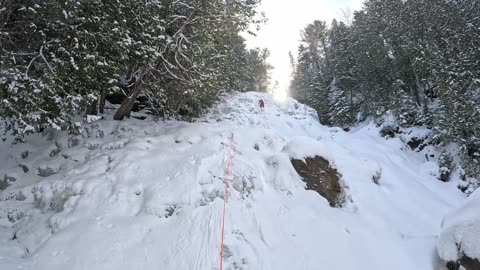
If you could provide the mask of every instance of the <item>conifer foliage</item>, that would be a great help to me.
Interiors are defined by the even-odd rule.
[[[219,90],[253,90],[262,88],[268,80],[269,66],[266,61],[268,51],[248,50],[240,33],[248,29],[251,24],[259,24],[264,19],[255,11],[260,0],[147,0],[143,1],[133,0],[106,1],[100,0],[45,0],[4,0],[0,4],[0,115],[7,124],[7,129],[19,137],[47,128],[78,131],[81,125],[75,121],[75,117],[86,112],[90,114],[103,113],[106,94],[119,93],[126,98],[113,118],[120,120],[129,114],[137,97],[141,95],[147,97],[152,114],[165,117],[194,116],[214,101]],[[256,73],[251,69],[247,66],[255,66]]]
[[[399,124],[403,126],[424,125],[434,130],[433,139],[441,145],[447,143],[458,143],[463,156],[463,165],[470,176],[480,176],[480,2],[476,0],[407,0],[366,0],[362,9],[354,13],[353,20],[346,23],[334,21],[327,27],[325,22],[316,21],[308,25],[302,32],[302,42],[299,48],[290,90],[296,98],[316,108],[323,123],[347,128],[365,117],[381,118],[389,111],[395,115]]]

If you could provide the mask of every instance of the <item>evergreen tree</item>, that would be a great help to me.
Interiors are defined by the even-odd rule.
[[[357,82],[354,75],[355,65],[353,54],[352,54],[350,29],[342,22],[339,23],[334,20],[329,31],[329,46],[327,52],[329,61],[327,67],[328,72],[332,76],[330,85],[328,90],[329,94],[330,122],[335,125],[343,127],[347,127],[355,122],[358,111],[358,106],[359,96],[357,86]]]
[[[262,49],[256,48],[248,51],[246,64],[244,73],[247,75],[243,80],[247,83],[247,87],[245,90],[249,91],[266,92],[270,83],[270,72],[273,67],[268,63],[268,58],[270,55],[269,49]]]
[[[252,82],[264,86],[269,67],[266,61],[267,54],[248,51],[240,33],[247,30],[250,24],[259,24],[263,19],[255,12],[260,0],[198,1],[148,0],[144,1],[130,0],[109,1],[91,0],[84,1],[70,0],[63,1],[53,0],[43,1],[29,0],[9,1],[0,2],[0,43],[2,51],[0,55],[0,114],[6,119],[8,130],[19,136],[47,128],[68,129],[74,132],[80,130],[80,124],[73,119],[84,112],[92,114],[103,111],[106,95],[113,92],[125,94],[125,100],[113,118],[120,120],[129,114],[138,96],[145,95],[148,99],[155,116],[172,117],[197,115],[214,101],[218,91],[225,89],[246,90]],[[253,65],[258,73],[254,77],[248,65]]]
[[[348,25],[334,21],[328,29],[319,22],[310,23],[302,33],[303,40],[300,46],[291,88],[294,96],[318,110],[320,115],[328,114],[330,120],[321,122],[347,127],[355,122],[355,117],[358,113],[380,119],[388,112],[393,113],[401,126],[426,125],[434,130],[434,142],[441,146],[446,143],[458,143],[462,151],[463,167],[468,175],[480,175],[480,125],[478,119],[480,112],[480,33],[480,6],[476,0],[460,0],[456,1],[436,0],[429,1],[417,0],[366,0],[362,10],[355,12],[353,19]],[[328,96],[328,104],[323,103]]]
[[[321,123],[329,124],[329,118],[328,85],[328,81],[324,76],[325,67],[328,61],[326,57],[327,47],[327,27],[325,22],[316,21],[308,25],[301,33],[302,38],[299,50],[299,55],[295,73],[291,86],[293,96],[302,102],[312,107],[317,110]]]

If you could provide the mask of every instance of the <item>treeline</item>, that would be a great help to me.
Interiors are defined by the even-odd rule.
[[[458,143],[466,172],[470,176],[480,177],[480,2],[476,0],[366,0],[362,10],[355,12],[352,18],[341,22],[335,20],[329,25],[321,21],[312,22],[302,32],[302,41],[294,68],[291,90],[296,98],[316,108],[322,123],[347,128],[368,117],[379,119],[391,112],[396,118],[399,126],[427,126],[433,130],[428,142],[440,146],[450,143]]]
[[[259,49],[250,50],[246,48],[244,39],[241,34],[264,20],[255,10],[261,0],[115,0],[3,0],[0,4],[0,116],[7,125],[7,131],[21,138],[26,134],[49,128],[78,131],[81,125],[74,120],[78,115],[103,113],[106,95],[119,92],[125,99],[113,118],[120,120],[130,113],[137,97],[142,96],[148,100],[150,112],[158,117],[194,117],[214,101],[219,91],[232,90],[243,91],[250,90],[265,91],[269,77],[268,51]]]

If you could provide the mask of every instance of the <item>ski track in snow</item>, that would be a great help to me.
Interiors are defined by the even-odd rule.
[[[435,179],[422,154],[400,149],[405,145],[398,139],[385,140],[379,137],[377,128],[370,124],[349,133],[320,125],[313,110],[290,99],[284,103],[274,101],[268,94],[245,93],[228,96],[196,123],[168,122],[158,123],[130,120],[124,122],[102,121],[92,123],[87,135],[74,145],[62,134],[56,140],[61,147],[60,154],[51,156],[52,149],[44,147],[45,137],[34,137],[28,145],[2,146],[0,158],[5,161],[0,168],[17,180],[4,191],[0,191],[0,269],[63,270],[97,269],[108,270],[134,269],[197,270],[219,270],[223,194],[230,133],[235,137],[225,227],[225,270],[334,269],[434,269],[436,243],[443,217],[465,199],[452,183],[442,183]],[[349,201],[344,208],[331,208],[326,200],[313,191],[307,191],[290,163],[292,157],[301,158],[318,154],[328,159],[343,176]],[[5,213],[13,208],[24,216],[17,222],[9,222]],[[42,167],[55,169],[55,174],[38,178],[34,168]],[[266,102],[266,108],[260,111],[256,102],[262,97]],[[19,171],[19,161],[31,170],[27,173]],[[378,186],[372,180],[372,175],[381,174]],[[30,156],[24,159],[19,156],[29,148]]]

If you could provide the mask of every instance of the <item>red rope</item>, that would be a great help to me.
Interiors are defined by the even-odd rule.
[[[228,192],[230,173],[233,151],[233,133],[230,138],[229,148],[229,152],[226,171],[225,178],[224,200],[223,212],[222,217],[221,247],[220,258],[220,270],[223,270],[223,266],[224,246],[224,231],[225,223],[226,207],[228,196]]]

